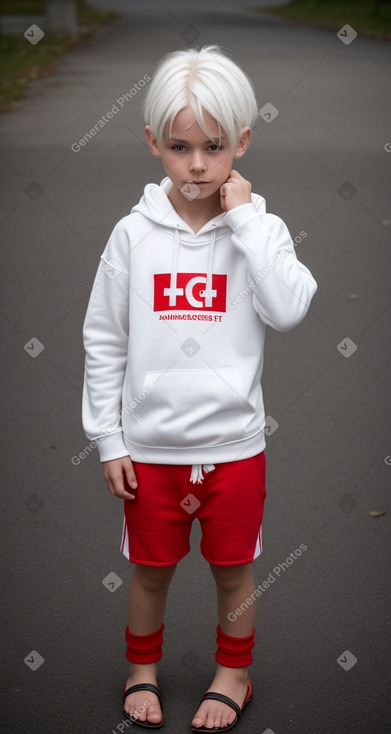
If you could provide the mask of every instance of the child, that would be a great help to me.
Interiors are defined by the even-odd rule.
[[[192,721],[192,732],[225,731],[232,728],[253,694],[249,674],[254,643],[255,604],[245,602],[256,597],[251,564],[262,552],[261,526],[265,493],[265,416],[260,382],[266,325],[284,332],[302,321],[317,287],[308,269],[298,261],[288,229],[280,218],[266,212],[265,199],[251,192],[251,184],[232,168],[233,160],[241,158],[247,150],[258,110],[252,84],[244,72],[215,45],[167,53],[158,66],[144,100],[147,141],[152,154],[161,159],[167,175],[160,184],[148,184],[139,203],[116,225],[101,258],[84,323],[85,366],[83,424],[87,437],[97,442],[104,477],[110,493],[124,500],[123,554],[135,565],[130,584],[126,636],[130,675],[124,688],[125,715],[144,729],[162,726],[161,692],[157,685],[157,662],[162,657],[163,621],[168,589],[177,564],[188,552],[192,519],[197,516],[202,526],[201,553],[209,563],[216,583],[218,607],[216,674]]]

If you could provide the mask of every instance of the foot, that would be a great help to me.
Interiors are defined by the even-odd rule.
[[[242,708],[247,692],[247,687],[249,679],[247,668],[230,668],[219,665],[214,679],[207,692],[211,691],[222,694],[230,698],[234,701]],[[204,728],[223,727],[233,723],[236,717],[235,711],[229,705],[213,700],[207,700],[202,702],[195,715],[191,723],[192,727],[197,728],[206,727]]]
[[[153,692],[140,690],[130,694],[125,698],[124,705],[124,711],[136,720],[145,721],[149,721],[154,724],[161,723],[162,719],[162,713],[158,697]],[[142,683],[150,683],[157,686],[156,665],[142,665],[140,670],[136,670],[131,673],[126,683],[126,690],[131,686]]]

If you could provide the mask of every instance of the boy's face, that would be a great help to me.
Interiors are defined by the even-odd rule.
[[[213,197],[230,175],[233,159],[242,157],[250,142],[251,128],[249,127],[243,129],[239,145],[234,149],[229,148],[226,133],[222,129],[221,148],[219,144],[219,131],[217,122],[207,111],[203,110],[206,126],[211,136],[210,140],[202,130],[195,119],[192,109],[188,106],[180,111],[175,118],[172,129],[172,138],[168,139],[168,125],[165,132],[162,146],[159,148],[148,125],[145,130],[149,146],[153,155],[161,158],[167,175],[172,182],[174,187],[180,191],[190,182],[196,184],[200,190],[194,198],[198,200]]]

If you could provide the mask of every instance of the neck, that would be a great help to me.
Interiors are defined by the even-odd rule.
[[[177,189],[173,185],[168,193],[168,197],[180,217],[185,221],[195,221],[203,219],[208,221],[224,211],[221,207],[219,190],[209,197],[205,199],[197,200],[198,199],[187,200],[183,194]]]

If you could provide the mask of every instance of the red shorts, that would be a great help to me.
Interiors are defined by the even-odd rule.
[[[124,500],[124,523],[121,550],[132,563],[155,566],[168,566],[176,564],[190,551],[189,538],[193,519],[197,517],[202,527],[201,553],[209,563],[224,566],[250,563],[262,553],[262,521],[265,496],[265,458],[263,451],[257,456],[234,462],[216,464],[213,470],[204,474],[203,483],[190,484],[191,465],[150,464],[137,462],[133,463],[138,483],[137,490],[131,490],[136,496],[135,500]]]

